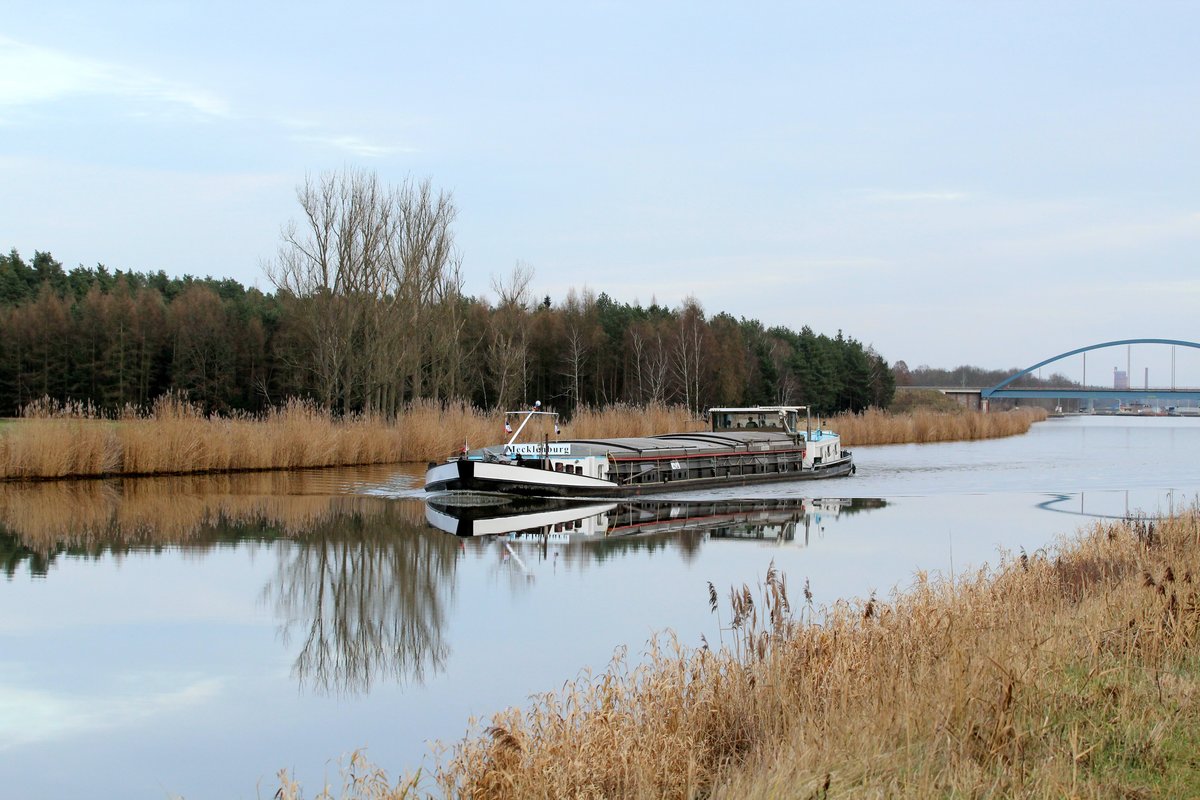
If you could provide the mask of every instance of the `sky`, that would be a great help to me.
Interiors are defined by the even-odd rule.
[[[388,184],[424,179],[452,194],[459,213],[453,229],[469,294],[483,297],[520,262],[534,268],[533,292],[559,303],[571,288],[605,292],[618,301],[676,305],[692,294],[710,315],[721,312],[833,335],[839,330],[908,365],[1016,367],[1097,342],[1140,337],[1200,340],[1200,4],[1182,2],[800,3],[470,3],[0,2],[0,248],[50,252],[68,268],[78,265],[225,277],[272,291],[263,266],[277,254],[282,226],[299,214],[295,188],[308,177],[346,168],[371,170]],[[1121,353],[1088,366],[1092,371],[1125,364]]]

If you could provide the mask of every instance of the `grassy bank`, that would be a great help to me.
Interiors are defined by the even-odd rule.
[[[477,410],[463,404],[412,406],[394,420],[368,415],[338,418],[310,403],[295,401],[261,416],[210,417],[177,398],[163,397],[149,414],[128,413],[117,419],[100,418],[81,408],[31,408],[24,418],[0,425],[0,479],[83,477],[107,475],[153,475],[439,461],[466,445],[479,446],[504,439],[502,415]],[[1025,433],[1033,422],[1046,417],[1040,409],[992,414],[918,411],[899,415],[876,411],[832,417],[825,424],[840,432],[846,445],[916,443],[987,438]],[[633,436],[703,429],[705,424],[678,406],[611,406],[601,410],[581,409],[561,429],[562,438]],[[525,440],[535,441],[554,432],[540,417],[525,430]]]
[[[83,477],[106,475],[146,475],[358,465],[442,460],[466,444],[476,446],[493,443],[504,437],[502,415],[478,411],[464,404],[412,406],[394,420],[368,415],[338,418],[312,404],[296,401],[262,416],[208,417],[190,404],[170,397],[161,399],[149,414],[129,413],[116,420],[97,418],[85,409],[40,407],[30,410],[24,418],[0,428],[0,479]],[[643,408],[616,406],[599,411],[582,411],[561,431],[563,436],[577,437],[646,435],[665,431],[693,429],[698,425],[682,407],[654,406]],[[526,431],[535,438],[543,431],[532,423]]]
[[[1014,555],[996,568],[950,581],[918,575],[912,588],[884,603],[872,598],[816,610],[771,571],[757,591],[739,586],[726,605],[713,592],[709,601],[727,623],[723,648],[687,649],[672,641],[652,646],[647,664],[632,668],[618,660],[602,675],[569,683],[562,691],[536,698],[531,708],[504,710],[450,751],[432,775],[446,796],[481,798],[570,797],[1200,797],[1200,659],[1196,647],[1200,622],[1200,510],[1173,519],[1097,524],[1048,553]],[[409,783],[391,784],[359,759],[349,768],[345,798],[405,797],[419,794]],[[302,796],[283,773],[282,798]]]
[[[1004,412],[984,413],[973,411],[939,411],[920,409],[904,413],[891,413],[872,409],[859,414],[843,414],[829,418],[827,426],[841,434],[845,446],[963,441],[1005,437],[1026,433],[1034,423],[1045,420],[1049,415],[1043,408],[1027,407]]]

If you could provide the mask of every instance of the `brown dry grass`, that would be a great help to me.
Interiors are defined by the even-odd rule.
[[[27,410],[24,418],[0,429],[0,479],[35,479],[113,475],[154,475],[439,461],[466,445],[476,447],[504,439],[502,414],[477,410],[465,404],[415,403],[393,421],[368,414],[339,419],[311,403],[295,400],[262,416],[209,417],[176,396],[160,397],[150,414],[128,411],[116,420],[104,419],[87,407],[38,404]],[[897,415],[876,411],[834,417],[829,422],[847,444],[919,443],[1005,436],[1026,432],[1033,422],[1046,417],[1039,408],[994,414],[919,412]],[[570,421],[563,423],[560,438],[592,438],[647,435],[704,429],[704,423],[679,406],[615,406],[599,409],[581,408]],[[538,417],[523,431],[522,440],[533,441],[554,433],[552,423]]]
[[[88,408],[40,403],[28,409],[23,419],[0,430],[0,479],[30,479],[119,475],[150,475],[302,468],[440,460],[468,445],[474,447],[503,440],[503,415],[479,411],[465,404],[416,403],[394,420],[368,415],[338,419],[311,403],[295,400],[262,416],[209,417],[179,397],[164,396],[148,414],[128,411],[117,420],[104,419]],[[598,411],[583,410],[562,427],[562,437],[624,436],[693,428],[698,424],[680,407],[637,408],[617,406]],[[552,424],[540,421],[526,429],[522,438],[530,441],[552,431]]]
[[[668,406],[661,405],[639,406],[617,404],[600,409],[581,408],[563,428],[562,437],[569,438],[635,437],[668,433],[706,430],[707,424],[704,420],[695,418],[685,407],[676,405]]]
[[[620,657],[603,674],[571,682],[561,691],[536,698],[530,708],[502,711],[455,746],[434,773],[439,794],[471,798],[738,797],[1191,797],[1200,795],[1200,665],[1200,508],[1171,520],[1098,524],[1052,552],[1010,557],[997,568],[952,581],[918,574],[914,587],[885,603],[873,598],[815,610],[807,598],[793,602],[784,580],[771,569],[757,593],[744,586],[731,591],[726,645],[717,651],[654,642],[643,664],[632,668]],[[404,797],[416,794],[412,779],[393,787],[377,772],[374,790],[350,789],[345,797]],[[284,796],[301,796],[294,784]],[[710,586],[712,609],[720,603]]]
[[[986,413],[975,411],[945,412],[922,409],[906,413],[897,414],[871,409],[859,414],[842,414],[828,419],[828,426],[839,433],[845,446],[958,441],[998,438],[1026,433],[1034,423],[1045,420],[1049,415],[1043,408],[1023,407],[1011,411]]]
[[[1174,796],[1192,795],[1200,783],[1190,751],[1200,739],[1200,690],[1195,649],[1200,622],[1200,595],[1192,576],[1200,576],[1200,513],[1168,522],[1099,525],[1058,555],[1012,558],[994,573],[980,572],[956,583],[919,576],[914,588],[889,603],[870,600],[838,605],[819,614],[819,624],[803,624],[792,614],[784,580],[770,572],[757,600],[747,587],[731,593],[730,648],[717,652],[653,647],[647,665],[630,670],[620,662],[598,679],[573,683],[560,695],[541,697],[530,710],[499,713],[486,730],[460,744],[438,777],[449,794],[473,797],[687,797],[711,795],[734,797],[821,796],[827,791],[850,796],[1136,796],[1160,793],[1163,770],[1174,766]]]

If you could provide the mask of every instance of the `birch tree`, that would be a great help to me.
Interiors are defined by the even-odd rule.
[[[678,379],[685,405],[695,413],[702,411],[700,394],[702,362],[707,327],[705,321],[703,309],[694,296],[688,296],[678,311],[678,324],[675,341],[672,366]]]

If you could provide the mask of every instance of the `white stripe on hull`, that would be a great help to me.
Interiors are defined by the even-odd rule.
[[[817,479],[842,476],[850,473],[853,465],[849,457],[838,461],[820,465],[814,470],[754,473],[717,478],[685,479],[651,483],[630,484],[622,486],[606,480],[536,468],[479,461],[455,461],[433,467],[426,473],[426,491],[469,491],[523,494],[533,496],[608,496],[649,494],[684,490],[700,486],[752,485],[761,483]]]
[[[568,489],[613,489],[616,485],[610,481],[584,476],[543,469],[485,462],[474,462],[475,468],[474,475],[477,480],[520,483],[526,484],[552,486]]]
[[[426,517],[428,522],[441,530],[463,536],[477,536],[507,533],[545,527],[611,511],[617,507],[616,503],[600,503],[588,506],[573,506],[569,508],[472,520],[469,531],[465,530],[461,520],[430,505],[426,504]]]

